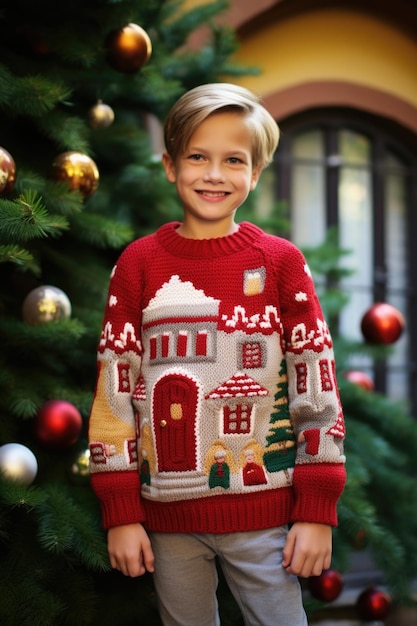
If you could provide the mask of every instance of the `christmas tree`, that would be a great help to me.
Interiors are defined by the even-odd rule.
[[[23,0],[3,0],[0,12],[0,335],[1,339],[0,398],[1,415],[0,430],[0,621],[8,626],[74,624],[158,624],[152,585],[147,577],[132,582],[110,571],[97,503],[88,483],[87,423],[96,377],[95,359],[110,272],[122,248],[130,241],[181,215],[179,206],[160,164],[160,123],[177,97],[193,86],[244,72],[228,62],[236,46],[234,34],[226,27],[215,26],[213,18],[226,8],[226,2],[214,2],[189,10],[176,0],[74,0],[65,5],[65,20],[51,0],[29,3]],[[207,41],[199,50],[188,50],[184,45],[195,29],[205,25]]]

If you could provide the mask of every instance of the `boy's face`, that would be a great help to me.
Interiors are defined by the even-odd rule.
[[[197,129],[192,136],[186,151],[173,162],[167,153],[163,155],[163,162],[168,180],[175,184],[184,209],[184,222],[192,227],[197,234],[202,228],[210,231],[210,236],[221,236],[231,232],[236,210],[246,199],[250,191],[254,189],[260,176],[261,168],[252,169],[252,138],[244,117],[237,112],[226,111],[214,114],[205,120]]]

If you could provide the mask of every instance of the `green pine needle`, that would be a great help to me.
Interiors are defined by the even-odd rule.
[[[69,228],[68,221],[62,216],[49,214],[44,205],[42,200],[35,191],[30,190],[21,195],[14,201],[3,200],[0,204],[0,220],[1,224],[0,237],[5,241],[19,241],[24,242],[32,239],[43,238],[49,236],[57,236],[64,230]]]
[[[13,77],[14,92],[13,92],[15,112],[19,114],[27,115],[32,117],[41,118],[48,112],[54,109],[58,103],[62,102],[69,98],[72,90],[60,82],[53,81],[46,77],[41,75],[30,75],[20,78]]]

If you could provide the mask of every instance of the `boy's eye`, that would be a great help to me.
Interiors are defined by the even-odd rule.
[[[236,157],[229,157],[228,161],[230,162],[228,163],[235,164],[242,163],[242,160],[240,158]]]
[[[192,154],[188,157],[192,160],[198,161],[202,159],[202,155],[200,154]]]

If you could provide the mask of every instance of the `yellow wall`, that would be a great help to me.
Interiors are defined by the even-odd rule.
[[[237,82],[265,96],[272,92],[306,82],[321,80],[335,80],[352,82],[392,93],[417,107],[417,43],[386,23],[360,13],[339,9],[314,11],[267,26],[262,30],[243,38],[235,59],[245,66],[258,67],[262,73],[256,77],[240,77]]]

